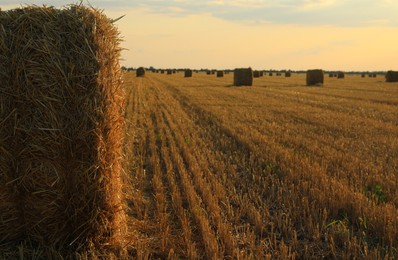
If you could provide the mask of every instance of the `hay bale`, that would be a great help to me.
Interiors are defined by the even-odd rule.
[[[372,77],[375,78],[377,77],[377,74],[373,74]]]
[[[285,77],[291,77],[291,72],[285,72]]]
[[[338,72],[337,74],[337,78],[340,79],[344,78],[345,76],[346,75],[342,72]]]
[[[211,75],[211,71],[206,71],[207,76],[208,75]]]
[[[145,69],[143,67],[139,67],[136,71],[136,77],[144,77],[145,75]]]
[[[272,74],[270,71],[269,76],[273,76],[273,72]]]
[[[168,69],[167,71],[167,75],[172,75],[172,70]]]
[[[252,86],[253,82],[253,70],[250,68],[238,68],[234,70],[234,81],[233,85],[236,86]]]
[[[253,77],[255,78],[259,78],[260,76],[260,72],[256,70],[254,71],[253,72]]]
[[[334,74],[330,73],[329,76],[330,78],[334,77]]]
[[[41,248],[56,249],[65,254],[73,253],[94,248],[110,250],[114,248],[124,248],[125,234],[127,229],[125,207],[122,161],[124,91],[121,80],[119,34],[112,21],[100,11],[80,5],[72,5],[61,10],[50,7],[29,7],[0,12],[0,94],[0,154],[0,244],[15,245],[26,241]]]
[[[314,69],[316,70],[308,70],[306,76],[306,81],[307,85],[311,86],[312,85],[320,85],[324,83],[324,75],[323,71],[319,69]]]
[[[367,75],[364,74],[362,74],[361,77],[363,78]]]
[[[223,77],[224,75],[224,71],[217,71],[217,77]]]
[[[385,79],[386,77],[386,82],[398,82],[398,71],[388,71],[386,74]]]
[[[184,73],[184,77],[192,77],[192,70],[188,69],[186,69]]]

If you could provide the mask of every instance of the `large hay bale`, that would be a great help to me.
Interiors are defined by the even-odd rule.
[[[84,250],[122,248],[125,239],[126,225],[124,190],[123,182],[122,159],[124,91],[121,80],[119,34],[112,21],[100,11],[80,5],[72,5],[67,8],[57,9],[50,7],[27,7],[6,11],[0,11],[0,125],[0,245],[17,245],[24,241],[41,248],[55,248],[66,254]]]
[[[344,78],[345,76],[346,75],[342,72],[338,72],[337,74],[337,78],[340,79]]]
[[[316,70],[308,70],[306,76],[306,81],[307,85],[319,85],[324,83],[324,75],[323,71],[319,69],[314,69]]]
[[[234,86],[252,86],[253,82],[253,70],[250,68],[238,68],[234,70]]]
[[[388,71],[386,74],[385,79],[386,77],[386,82],[398,82],[398,71]]]
[[[224,75],[224,71],[217,71],[217,77],[223,77]]]
[[[145,69],[143,67],[139,67],[136,71],[136,77],[144,77],[145,75]]]
[[[285,77],[291,77],[291,72],[285,72]]]
[[[167,75],[172,75],[172,70],[170,69],[167,70]]]
[[[192,77],[192,70],[190,69],[186,69],[184,73],[184,77]]]
[[[273,76],[273,73],[271,72],[270,71],[269,76]]]

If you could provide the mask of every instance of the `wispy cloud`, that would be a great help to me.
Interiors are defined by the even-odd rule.
[[[379,1],[369,0],[333,0],[235,0],[209,0],[203,1],[189,0],[91,0],[88,2],[96,7],[107,10],[117,10],[121,11],[144,7],[149,12],[172,16],[183,16],[208,14],[214,17],[236,22],[242,22],[254,24],[269,22],[277,24],[320,25],[332,25],[345,27],[362,26],[367,26],[371,23],[383,26],[393,26],[398,27],[398,22],[396,16],[398,9],[398,0],[383,0]],[[70,1],[64,0],[30,0],[38,5],[45,4],[59,6],[70,4]],[[21,0],[2,0],[1,6],[20,5]],[[29,4],[29,0],[25,1]]]
[[[338,2],[335,0],[306,0],[302,2],[302,6],[301,7],[305,9],[311,9],[324,8],[332,6],[336,4]]]

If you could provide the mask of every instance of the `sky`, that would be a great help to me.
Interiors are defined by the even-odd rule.
[[[117,18],[124,15],[116,24],[121,33],[123,49],[121,64],[128,67],[187,68],[232,69],[238,67],[251,67],[255,69],[283,69],[302,70],[319,68],[327,70],[366,71],[398,70],[398,0],[202,0],[84,0],[83,3],[103,10],[108,17]],[[80,3],[75,1],[53,0],[30,1],[26,0],[0,0],[0,7],[4,10],[20,7],[25,4],[46,5],[61,7],[73,3]]]

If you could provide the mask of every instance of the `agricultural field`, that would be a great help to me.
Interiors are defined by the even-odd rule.
[[[132,234],[133,254],[139,258],[266,259],[318,259],[322,257],[340,259],[369,258],[374,259],[397,258],[398,251],[398,83],[385,83],[384,77],[380,75],[376,78],[363,78],[359,75],[348,75],[343,79],[325,77],[324,87],[306,87],[304,74],[293,74],[290,78],[271,76],[256,78],[252,87],[232,87],[233,72],[221,78],[203,73],[193,73],[193,78],[184,78],[183,72],[170,75],[147,72],[144,77],[137,78],[134,71],[123,75],[127,95],[126,112],[127,123],[126,127],[125,168],[132,176],[133,191],[130,198],[129,227]]]

